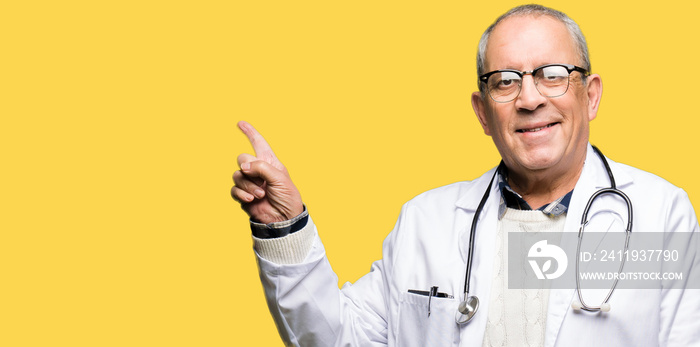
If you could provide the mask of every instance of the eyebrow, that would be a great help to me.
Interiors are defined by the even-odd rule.
[[[491,70],[489,71],[506,70],[514,70],[523,72],[524,71],[530,71],[546,65],[557,64],[566,64],[568,63],[556,62],[546,62],[548,63],[539,64],[537,65],[533,68],[529,70],[523,70],[513,67],[509,67]]]

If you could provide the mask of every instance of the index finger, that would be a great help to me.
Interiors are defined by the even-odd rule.
[[[248,138],[255,152],[257,157],[268,157],[275,158],[274,153],[270,146],[261,134],[250,124],[244,121],[238,122],[238,126],[242,131]]]

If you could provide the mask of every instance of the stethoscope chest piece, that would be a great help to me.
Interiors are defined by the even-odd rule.
[[[464,301],[460,302],[455,318],[456,324],[464,324],[469,322],[474,316],[479,306],[479,299],[475,296],[469,296],[467,295]]]

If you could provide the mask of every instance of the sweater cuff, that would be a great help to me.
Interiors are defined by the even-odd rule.
[[[260,238],[253,236],[254,245],[254,249],[261,258],[276,264],[298,264],[304,261],[312,248],[315,234],[314,230],[313,221],[305,225],[301,230],[283,237],[271,238]]]
[[[280,222],[277,222],[266,224],[256,222],[251,219],[250,222],[251,231],[255,237],[263,239],[283,237],[296,232],[306,226],[308,219],[308,212],[305,205],[302,213],[292,219]]]

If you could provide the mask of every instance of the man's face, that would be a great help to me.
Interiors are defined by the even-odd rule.
[[[520,95],[509,103],[495,103],[484,90],[484,96],[477,92],[472,95],[472,104],[486,134],[492,137],[506,165],[519,174],[547,171],[560,174],[580,169],[584,161],[589,133],[589,121],[595,118],[602,88],[599,75],[591,75],[584,86],[580,72],[573,72],[570,76],[570,84],[566,94],[553,98],[544,97],[537,90],[531,75],[524,76]],[[516,16],[499,23],[491,33],[486,52],[485,72],[502,69],[516,69],[522,71],[530,71],[542,65],[557,63],[581,65],[574,42],[564,24],[548,16]]]

